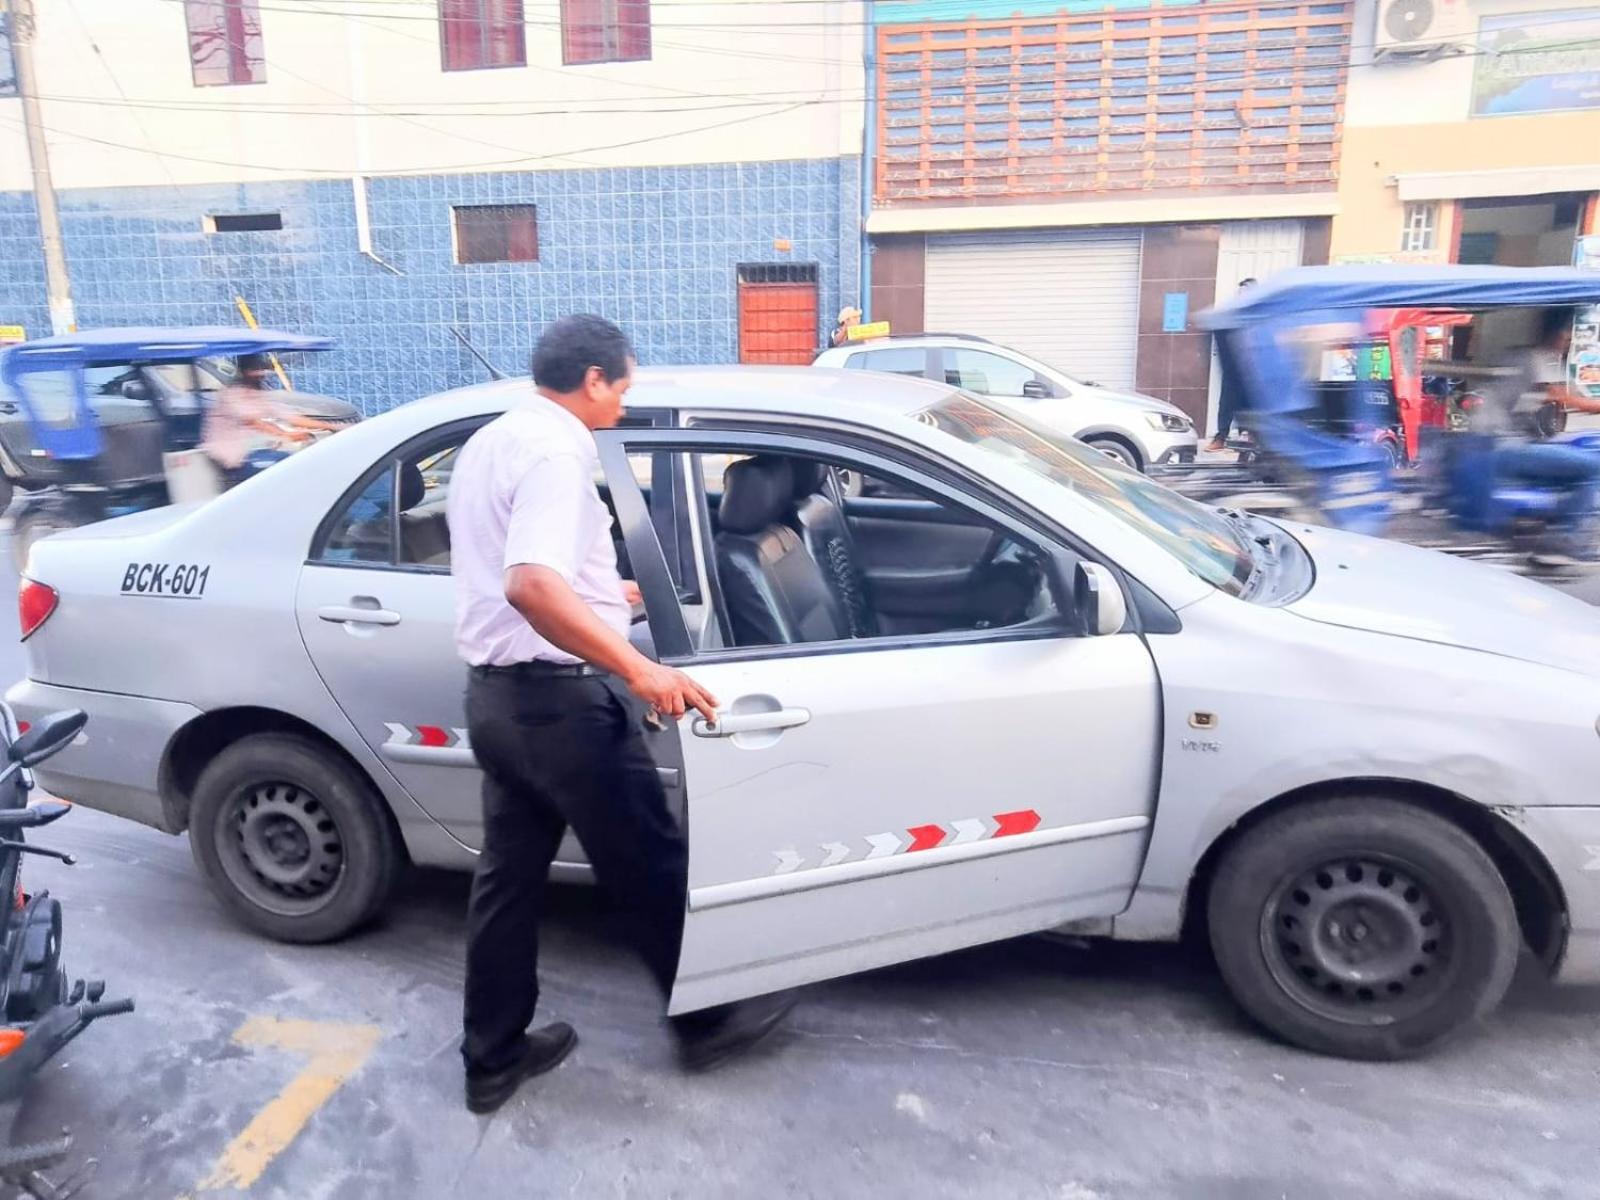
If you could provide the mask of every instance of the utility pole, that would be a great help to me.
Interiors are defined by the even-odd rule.
[[[41,117],[33,55],[35,27],[33,0],[0,0],[0,8],[9,8],[12,49],[28,149],[45,265],[52,332],[59,334],[74,331],[76,323],[56,197],[49,168],[48,149]]]

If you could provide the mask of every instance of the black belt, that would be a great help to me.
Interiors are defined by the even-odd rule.
[[[478,665],[471,668],[474,673],[485,676],[522,676],[567,678],[600,677],[609,673],[586,663],[566,664],[535,660],[505,665]]]

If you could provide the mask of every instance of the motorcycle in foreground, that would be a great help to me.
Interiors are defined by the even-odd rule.
[[[88,717],[80,710],[55,713],[21,733],[9,708],[0,701],[0,730],[7,744],[0,760],[0,902],[5,902],[5,919],[0,941],[0,1128],[7,1134],[0,1145],[0,1195],[9,1192],[38,1200],[65,1200],[87,1181],[84,1174],[60,1184],[47,1180],[41,1172],[64,1161],[72,1142],[67,1135],[33,1144],[12,1141],[27,1086],[45,1063],[99,1018],[133,1011],[133,1000],[102,1001],[105,985],[99,980],[70,982],[61,964],[63,922],[60,902],[43,890],[30,894],[23,890],[22,856],[39,854],[72,865],[72,855],[25,842],[23,831],[49,825],[71,811],[71,805],[60,801],[27,802],[34,785],[30,768],[66,748],[82,732]]]

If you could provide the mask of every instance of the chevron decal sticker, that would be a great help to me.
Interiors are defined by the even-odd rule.
[[[470,748],[467,730],[463,728],[449,728],[431,725],[410,726],[398,723],[384,723],[388,734],[385,744],[415,746],[430,748]]]
[[[1034,809],[963,819],[941,824],[935,823],[869,835],[856,840],[828,842],[813,848],[790,847],[772,852],[775,865],[772,874],[789,874],[853,862],[879,859],[944,847],[962,845],[1030,832],[1038,828],[1043,818]]]

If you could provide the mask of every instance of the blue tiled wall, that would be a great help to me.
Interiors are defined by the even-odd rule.
[[[343,396],[370,413],[446,388],[487,378],[448,330],[454,323],[503,371],[523,373],[538,328],[562,313],[596,310],[627,329],[646,364],[729,362],[737,359],[736,266],[741,263],[816,263],[820,280],[819,345],[839,307],[859,301],[860,163],[846,160],[381,178],[368,181],[373,250],[402,274],[396,275],[359,253],[352,188],[349,180],[63,191],[63,226],[80,326],[239,322],[233,297],[243,295],[263,325],[335,336],[341,349],[293,365],[296,386]],[[49,332],[32,196],[0,192],[0,324],[25,324],[31,337]],[[452,204],[537,203],[540,262],[460,265],[452,261]],[[276,232],[206,234],[201,223],[206,212],[282,211],[285,228]],[[778,237],[792,241],[790,252],[774,251]]]

